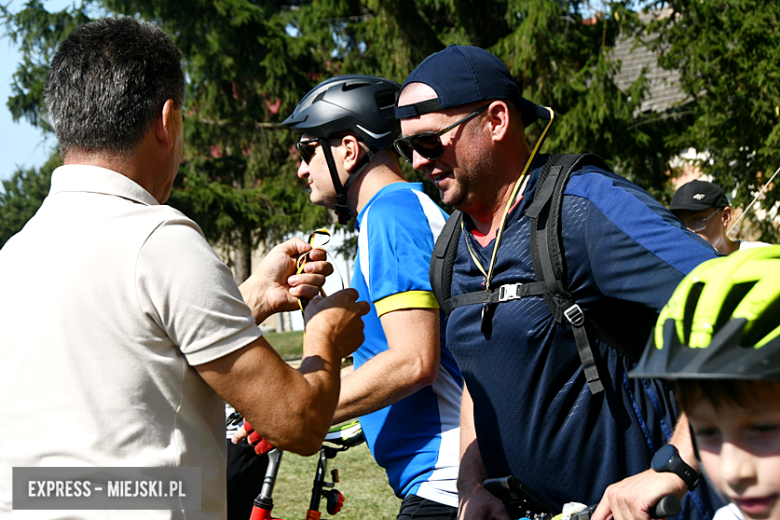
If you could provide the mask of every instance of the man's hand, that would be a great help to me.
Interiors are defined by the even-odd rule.
[[[477,484],[468,491],[459,491],[459,501],[458,520],[511,520],[502,501],[484,488],[482,484]]]
[[[249,436],[244,425],[244,423],[236,430],[231,440],[233,444],[237,444]]]
[[[364,341],[362,317],[370,311],[370,305],[364,301],[356,301],[358,297],[357,291],[353,289],[345,289],[325,298],[317,297],[311,300],[305,311],[306,325],[306,340],[304,346],[304,358],[312,351],[315,342],[319,344],[323,341],[336,348],[339,360],[346,357],[356,350]]]
[[[660,499],[667,495],[674,495],[681,500],[686,493],[687,487],[681,478],[673,473],[666,472],[660,473],[652,470],[648,470],[625,479],[608,487],[601,501],[591,517],[591,520],[607,520],[611,518],[618,520],[648,520],[650,508],[656,505]],[[674,445],[678,450],[681,457],[689,466],[698,471],[698,467],[694,453],[687,416],[683,413],[679,418],[673,435],[669,443]]]
[[[269,316],[277,312],[294,310],[298,308],[298,297],[309,299],[316,297],[325,282],[325,277],[333,273],[333,267],[326,261],[326,252],[314,248],[299,237],[275,246],[263,260],[252,275],[239,288],[257,323],[261,323]],[[299,256],[310,251],[310,256],[303,273],[296,275],[296,261]]]
[[[274,446],[306,456],[317,453],[330,426],[339,397],[341,360],[356,349],[364,340],[362,318],[369,310],[369,304],[364,301],[357,302],[358,292],[348,288],[327,298],[315,297],[307,308],[307,322],[304,357],[297,372],[285,363],[262,336],[243,348],[212,361],[196,366],[196,370],[211,387],[249,421],[261,436]]]
[[[340,360],[353,353],[364,341],[362,316],[368,313],[370,306],[366,301],[357,301],[358,293],[353,289],[345,289],[325,298],[315,297],[306,308],[305,316],[307,321],[304,357],[298,372],[304,375],[315,373],[326,367],[335,375],[340,373]],[[239,443],[249,435],[243,425],[233,435],[232,442]],[[338,395],[339,377],[334,377],[335,390],[333,403],[321,407],[334,409]],[[330,426],[333,413],[328,414],[326,426]]]
[[[672,473],[659,473],[652,470],[648,470],[625,479],[608,487],[597,508],[591,516],[591,520],[607,520],[611,518],[615,520],[646,520],[650,518],[649,511],[662,497],[672,494],[682,499],[686,491],[686,487],[682,479]]]

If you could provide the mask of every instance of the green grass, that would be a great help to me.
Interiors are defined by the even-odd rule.
[[[346,497],[342,511],[336,515],[327,514],[325,499],[321,504],[322,519],[331,518],[335,520],[394,520],[400,508],[401,500],[395,497],[388,483],[384,470],[377,465],[365,443],[339,454],[335,459],[329,459],[328,478],[330,482],[330,470],[338,468],[340,481],[334,486]],[[276,485],[274,489],[274,505],[273,516],[289,520],[304,520],[309,505],[313,480],[317,463],[317,456],[303,457],[290,453],[283,453]]]
[[[335,520],[395,520],[402,501],[396,497],[388,483],[384,470],[377,465],[365,443],[338,454],[335,459],[329,460],[328,470],[338,469],[340,480],[335,486],[345,497],[344,507],[338,515],[329,515],[326,510],[326,503],[323,499],[320,508],[323,520],[332,516]],[[273,517],[289,520],[304,520],[310,502],[312,485],[318,460],[317,456],[303,457],[290,453],[285,453],[282,459],[274,492],[274,504]],[[303,332],[271,333],[264,335],[273,348],[286,360],[300,358],[302,354]]]
[[[301,358],[303,350],[303,331],[292,331],[294,332],[271,333],[265,334],[265,338],[269,343],[279,354],[285,360]]]

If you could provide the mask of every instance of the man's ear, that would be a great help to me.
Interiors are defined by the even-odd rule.
[[[161,111],[160,117],[156,118],[154,124],[157,137],[160,141],[165,143],[166,148],[170,149],[174,144],[174,126],[175,108],[173,99],[167,99]]]
[[[360,145],[358,139],[352,135],[348,135],[342,138],[342,149],[344,169],[350,173],[354,170],[365,152]]]
[[[506,102],[499,100],[491,103],[490,107],[487,110],[487,118],[489,122],[491,134],[493,141],[503,141],[509,131],[510,121],[514,114],[511,114],[509,107]]]
[[[723,209],[722,220],[724,228],[727,228],[732,218],[732,209],[728,206],[724,208]]]

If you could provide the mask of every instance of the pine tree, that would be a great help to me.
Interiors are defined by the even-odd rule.
[[[49,14],[39,1],[28,2],[23,10],[14,15],[3,9],[2,16],[11,39],[20,44],[24,58],[15,76],[14,94],[9,101],[15,118],[24,117],[45,132],[51,132],[43,104],[42,94],[50,62],[57,45],[72,29],[90,20],[90,14],[135,16],[158,24],[171,35],[183,53],[187,87],[185,103],[185,144],[183,160],[170,203],[198,221],[210,241],[232,254],[239,282],[249,276],[251,252],[262,242],[277,242],[292,230],[312,228],[330,220],[327,212],[311,204],[294,174],[298,160],[293,147],[296,137],[278,127],[280,122],[312,85],[312,75],[323,69],[321,56],[311,54],[304,39],[290,37],[287,33],[288,4],[270,1],[218,0],[207,2],[189,2],[185,9],[178,1],[132,1],[108,0],[86,2],[82,7]]]
[[[661,36],[655,46],[662,53],[662,65],[680,71],[683,88],[693,100],[693,123],[671,139],[679,148],[692,147],[708,156],[699,165],[706,174],[712,175],[714,181],[725,188],[729,196],[734,188],[733,207],[746,207],[760,189],[780,166],[780,34],[777,29],[780,18],[780,3],[755,0],[676,0],[669,3],[673,10],[672,16],[658,22],[656,28]],[[772,183],[761,204],[762,208],[769,211],[768,218],[760,218],[752,212],[747,216],[761,232],[761,240],[776,242],[780,236],[776,220],[776,209],[780,196]]]

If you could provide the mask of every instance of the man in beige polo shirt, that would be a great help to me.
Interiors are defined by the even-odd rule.
[[[34,218],[0,250],[0,396],[0,514],[11,511],[12,467],[201,467],[201,510],[146,511],[145,518],[224,518],[225,510],[224,398],[249,419],[264,437],[281,449],[307,454],[315,453],[330,424],[338,400],[340,360],[363,342],[361,317],[369,308],[351,289],[326,299],[316,298],[309,304],[305,356],[299,371],[286,366],[255,326],[275,311],[296,309],[298,297],[313,298],[332,269],[315,254],[302,275],[294,275],[295,259],[311,248],[300,239],[277,246],[239,289],[192,219],[163,204],[167,199],[182,155],[184,82],[180,53],[169,37],[154,25],[124,18],[100,20],[77,29],[59,45],[46,87],[46,102],[65,164],[53,173],[51,192]],[[28,511],[29,517],[115,517],[120,511]],[[37,428],[18,428],[19,421],[37,417]]]

